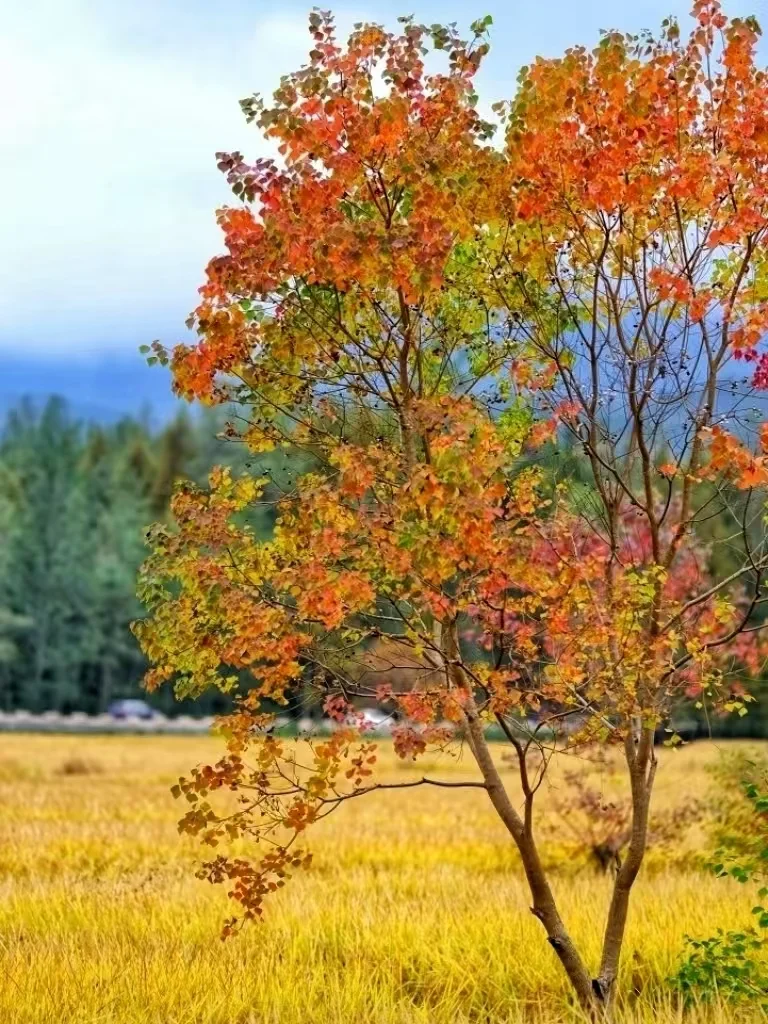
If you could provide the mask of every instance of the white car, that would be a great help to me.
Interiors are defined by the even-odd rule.
[[[390,733],[393,727],[393,720],[392,715],[385,712],[378,708],[367,708],[362,710],[362,724],[363,728],[373,732],[384,733]]]

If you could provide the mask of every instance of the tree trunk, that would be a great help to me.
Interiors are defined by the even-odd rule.
[[[636,747],[634,737],[630,734],[625,741],[625,752],[630,778],[632,801],[632,830],[626,858],[617,873],[607,919],[599,974],[594,983],[601,999],[610,1007],[615,997],[615,985],[624,938],[631,891],[643,862],[647,841],[650,801],[657,763],[653,746],[654,728],[642,728]]]
[[[600,1001],[588,972],[561,918],[550,886],[540,859],[528,817],[524,820],[512,805],[491,755],[473,697],[466,702],[465,715],[469,744],[484,780],[491,802],[513,838],[520,853],[532,898],[531,911],[544,926],[548,940],[570,981],[580,1005],[594,1016]]]
[[[611,1018],[615,997],[615,985],[624,937],[631,890],[642,863],[646,847],[650,799],[656,767],[653,745],[653,728],[642,729],[636,744],[634,735],[629,735],[624,745],[629,769],[633,804],[632,831],[626,859],[617,873],[606,925],[599,975],[593,979],[588,972],[576,947],[565,927],[539,856],[532,829],[531,807],[533,794],[526,793],[526,811],[524,819],[512,805],[492,757],[474,699],[470,694],[465,707],[465,720],[469,745],[482,774],[491,802],[513,838],[520,853],[532,898],[531,912],[540,920],[546,931],[547,937],[569,980],[580,1005],[593,1021],[606,1021]]]

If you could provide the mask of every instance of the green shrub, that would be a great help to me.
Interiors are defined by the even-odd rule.
[[[740,931],[718,931],[714,937],[702,938],[685,937],[687,954],[670,982],[682,995],[686,1005],[709,1001],[715,997],[756,1002],[768,1010],[768,908],[764,905],[768,897],[768,775],[765,759],[760,763],[729,758],[717,770],[718,781],[726,790],[723,813],[718,823],[720,845],[708,867],[718,877],[730,877],[742,884],[757,884],[757,903],[752,909],[754,923]],[[737,768],[741,777],[737,790],[745,799],[732,802],[732,779]]]

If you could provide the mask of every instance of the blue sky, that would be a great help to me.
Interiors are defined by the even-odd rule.
[[[168,344],[180,338],[207,259],[221,248],[213,211],[230,197],[212,156],[216,150],[240,149],[248,156],[257,156],[262,146],[257,131],[244,125],[237,100],[253,91],[270,92],[281,74],[301,64],[309,42],[305,22],[311,3],[267,0],[1,0],[0,63],[0,350],[57,359],[134,352],[140,343],[160,336]],[[690,3],[673,0],[537,0],[475,0],[471,3],[426,0],[351,0],[333,7],[342,28],[365,18],[394,25],[398,13],[414,13],[419,20],[468,22],[485,13],[493,14],[492,52],[479,85],[486,103],[512,95],[518,68],[537,54],[555,56],[571,43],[594,43],[600,28],[653,29],[671,12],[685,22]],[[768,23],[767,0],[730,4],[729,13],[755,13]]]

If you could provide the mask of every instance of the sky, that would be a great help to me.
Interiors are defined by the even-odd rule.
[[[240,149],[250,159],[265,151],[256,128],[245,124],[237,100],[254,92],[271,93],[281,75],[301,65],[308,49],[307,17],[312,1],[277,0],[0,0],[0,356],[62,361],[121,357],[157,337],[170,345],[184,336],[184,319],[195,304],[206,261],[222,249],[213,211],[232,198],[215,164],[215,151]],[[478,84],[484,105],[513,95],[518,68],[538,54],[555,57],[571,44],[596,42],[600,28],[655,29],[667,14],[677,14],[684,29],[690,2],[674,0],[412,0],[344,0],[333,7],[339,26],[348,29],[357,20],[376,20],[395,28],[397,15],[411,12],[421,21],[457,21],[461,26],[486,13],[493,15],[492,51]],[[756,13],[768,25],[768,0],[730,3],[730,14]]]

